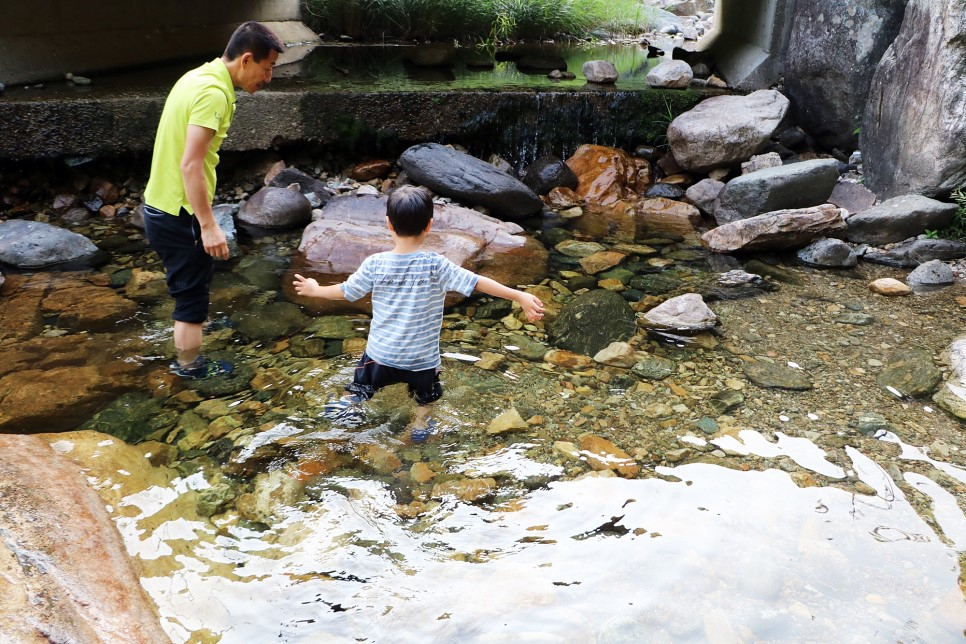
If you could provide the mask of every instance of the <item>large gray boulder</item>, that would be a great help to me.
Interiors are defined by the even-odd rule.
[[[456,199],[468,206],[484,206],[495,216],[512,220],[526,217],[540,211],[543,205],[538,195],[520,181],[480,159],[440,144],[426,143],[410,147],[399,157],[399,163],[413,181],[429,188],[438,194]]]
[[[46,223],[22,220],[0,221],[0,263],[6,264],[19,268],[42,268],[55,265],[76,262],[80,263],[95,260],[99,249],[87,237]]]
[[[746,96],[720,96],[709,98],[673,120],[667,129],[667,139],[674,158],[683,169],[695,172],[705,172],[717,167],[734,166],[749,158],[767,144],[785,116],[789,106],[789,100],[776,90],[758,90]]]
[[[966,184],[966,84],[962,75],[966,66],[966,49],[963,45],[963,35],[966,31],[966,3],[937,0],[910,0],[899,35],[885,53],[873,77],[863,119],[861,137],[866,183],[881,199],[911,193],[935,197]]]
[[[906,195],[886,200],[878,205],[848,217],[847,222],[848,226],[847,237],[850,241],[878,246],[902,241],[920,234],[930,229],[936,230],[944,228],[950,224],[957,209],[957,205],[942,202],[919,195]]]
[[[585,355],[593,356],[613,342],[628,340],[635,335],[637,328],[635,313],[619,294],[601,289],[590,291],[577,297],[565,305],[550,327],[550,341],[557,347]]]
[[[792,109],[798,123],[826,147],[852,151],[859,145],[856,130],[860,127],[872,76],[884,53],[899,32],[906,0],[797,0],[785,63],[785,89],[791,101]]]
[[[728,182],[720,193],[715,204],[714,217],[719,224],[726,223],[778,210],[804,208],[825,203],[833,190],[838,179],[838,162],[833,159],[817,159],[765,169],[739,176]]]
[[[308,223],[312,217],[312,207],[309,201],[299,189],[275,187],[270,186],[261,189],[250,197],[239,209],[238,218],[242,223],[265,228],[284,228]]]

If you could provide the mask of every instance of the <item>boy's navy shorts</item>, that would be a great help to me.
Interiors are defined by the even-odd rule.
[[[202,242],[200,225],[196,218],[182,208],[178,216],[171,215],[145,204],[144,209],[145,234],[151,247],[160,257],[165,268],[168,291],[175,300],[174,320],[189,323],[203,323],[208,316],[210,288],[214,271],[214,260],[205,250]]]
[[[379,389],[393,384],[404,383],[408,385],[410,393],[419,405],[428,405],[439,399],[443,393],[443,389],[439,379],[440,370],[432,369],[413,371],[391,367],[379,364],[364,353],[356,367],[353,382],[346,386],[346,390],[366,400],[372,397]]]

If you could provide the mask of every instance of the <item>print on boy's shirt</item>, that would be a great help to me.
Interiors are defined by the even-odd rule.
[[[386,275],[379,278],[378,284],[393,287],[407,287],[412,288],[429,285],[430,281],[428,277],[417,277],[406,275],[399,276],[393,275]]]

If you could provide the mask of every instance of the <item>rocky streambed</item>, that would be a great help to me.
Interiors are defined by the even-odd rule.
[[[778,93],[754,93],[743,106],[749,141],[705,149],[696,145],[715,113],[675,129],[680,158],[700,167],[724,166],[700,180],[646,145],[633,153],[588,144],[567,160],[541,159],[519,181],[496,165],[436,144],[415,146],[395,163],[380,160],[333,173],[311,158],[243,166],[218,196],[218,218],[231,237],[232,258],[216,271],[205,350],[238,365],[232,376],[185,382],[169,373],[171,311],[161,267],[137,224],[142,177],[74,171],[61,188],[46,195],[26,178],[6,182],[0,252],[19,269],[5,273],[0,294],[0,426],[15,453],[18,433],[32,433],[81,467],[105,502],[168,636],[177,641],[248,641],[278,636],[288,642],[325,633],[339,641],[482,637],[622,641],[657,632],[661,639],[830,639],[847,627],[863,637],[946,639],[966,624],[959,563],[965,538],[960,346],[966,298],[957,258],[965,246],[920,233],[949,221],[955,208],[932,199],[903,197],[880,204],[857,183],[858,166],[818,157],[794,131],[771,137],[785,107]],[[293,271],[337,282],[363,257],[389,244],[381,213],[387,190],[415,177],[439,195],[431,247],[472,268],[536,293],[548,305],[545,320],[530,324],[507,302],[477,296],[452,303],[442,326],[445,396],[434,409],[438,430],[426,443],[413,443],[404,432],[414,410],[404,391],[389,388],[370,401],[363,422],[347,426],[319,417],[324,401],[340,392],[366,342],[366,309],[299,302],[289,288]],[[22,450],[27,470],[46,470],[33,438]],[[770,141],[773,150],[734,169],[743,154]],[[21,528],[16,505],[4,508],[7,531]],[[486,606],[473,599],[480,589],[502,600]],[[25,615],[6,630],[30,630]],[[668,610],[699,603],[703,611]]]

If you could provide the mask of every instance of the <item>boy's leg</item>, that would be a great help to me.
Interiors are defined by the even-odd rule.
[[[440,371],[436,369],[417,372],[411,372],[412,376],[408,382],[410,390],[417,404],[416,409],[409,433],[410,439],[417,442],[425,440],[432,434],[435,424],[430,417],[433,403],[442,397],[443,391],[439,378]]]

